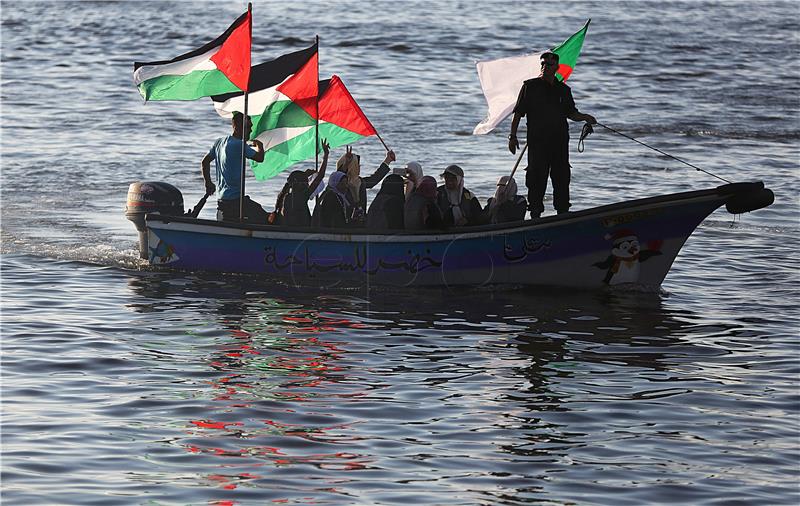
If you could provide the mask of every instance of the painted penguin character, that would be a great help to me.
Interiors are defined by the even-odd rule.
[[[172,260],[175,255],[174,248],[173,250],[172,246],[160,240],[155,248],[150,247],[150,260],[154,261],[158,260],[159,263],[167,263]]]
[[[604,237],[608,240],[612,240],[612,248],[611,253],[604,261],[593,264],[594,266],[607,271],[603,283],[610,285],[639,282],[640,263],[654,256],[661,255],[661,241],[652,242],[649,249],[641,250],[638,237],[632,230],[622,229]]]

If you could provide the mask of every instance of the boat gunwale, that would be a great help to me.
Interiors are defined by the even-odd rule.
[[[748,182],[727,184],[712,189],[698,190],[625,201],[558,215],[549,216],[535,220],[523,220],[498,224],[483,225],[446,230],[398,231],[390,231],[383,229],[347,228],[291,227],[270,225],[248,224],[152,213],[148,213],[145,218],[149,228],[151,222],[187,224],[197,231],[205,229],[215,234],[266,238],[274,238],[274,234],[278,234],[280,238],[306,240],[312,237],[316,240],[381,241],[431,241],[488,237],[500,234],[513,233],[534,228],[543,229],[592,216],[596,216],[667,203],[676,203],[694,200],[718,200],[721,207],[731,196],[760,190],[763,186],[763,182]]]

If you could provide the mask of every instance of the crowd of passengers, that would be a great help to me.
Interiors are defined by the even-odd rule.
[[[417,231],[500,223],[523,220],[527,209],[527,200],[518,194],[514,178],[505,175],[498,180],[495,193],[483,207],[473,193],[464,186],[464,171],[457,165],[447,165],[442,174],[445,183],[437,186],[436,178],[424,175],[422,166],[414,160],[402,168],[392,170],[389,165],[395,161],[395,153],[390,150],[383,161],[374,173],[365,177],[361,175],[361,159],[349,147],[336,164],[336,169],[328,178],[324,191],[317,192],[324,178],[330,149],[323,142],[323,159],[319,171],[292,171],[277,198],[275,208],[269,219],[271,224],[292,227],[351,228],[364,227],[374,230]],[[380,184],[380,189],[371,204],[367,205],[367,190]],[[309,211],[309,201],[316,197],[316,203],[313,214]]]

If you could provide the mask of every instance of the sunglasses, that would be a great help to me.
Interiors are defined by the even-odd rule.
[[[541,66],[545,67],[554,66],[558,65],[558,63],[554,61],[542,61],[541,64]]]

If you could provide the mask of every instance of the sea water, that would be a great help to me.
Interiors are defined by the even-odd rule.
[[[508,120],[489,136],[470,135],[487,110],[475,70],[475,61],[534,52],[557,45],[592,19],[578,65],[569,81],[579,108],[602,123],[730,181],[763,180],[777,195],[774,206],[739,217],[718,209],[691,235],[660,290],[577,291],[528,288],[322,291],[300,290],[254,276],[155,271],[138,259],[135,228],[123,216],[127,185],[138,180],[165,181],[180,187],[190,208],[204,192],[199,163],[215,139],[230,130],[206,99],[188,103],[143,103],[132,82],[132,62],[169,59],[207,43],[247,8],[242,1],[212,2],[2,2],[2,504],[116,505],[397,504],[797,504],[800,430],[798,331],[800,88],[797,6],[789,2],[376,2],[289,3],[253,2],[253,63],[309,46],[320,35],[320,74],[339,74],[401,164],[416,159],[434,177],[452,162],[464,167],[467,187],[485,200],[516,160],[507,150]],[[572,124],[571,148],[573,209],[714,186],[723,182],[597,126],[580,155],[575,148],[581,124]],[[246,183],[250,196],[270,210],[284,177]],[[383,159],[383,146],[373,136],[355,144],[367,173]],[[209,202],[200,217],[214,216]]]

